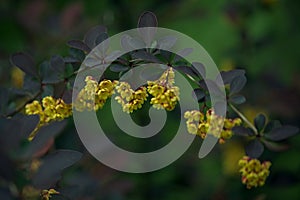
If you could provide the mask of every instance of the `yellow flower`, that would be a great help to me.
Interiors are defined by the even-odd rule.
[[[66,104],[62,99],[55,99],[51,96],[47,96],[42,99],[42,104],[36,100],[31,103],[27,104],[25,107],[25,114],[30,115],[39,115],[40,121],[39,119],[39,123],[37,126],[30,135],[28,139],[31,140],[34,138],[40,127],[52,121],[60,121],[72,115],[72,108],[70,104]]]
[[[170,111],[174,109],[179,99],[179,88],[176,86],[174,86],[175,80],[174,81],[175,75],[175,74],[172,68],[170,68],[166,71],[165,71],[159,79],[155,81],[148,81],[148,92],[153,96],[151,99],[150,103],[153,104],[153,107],[159,109],[165,109],[168,111]]]
[[[118,82],[119,81],[104,80],[102,81],[98,84],[91,76],[87,76],[85,80],[86,84],[82,90],[78,93],[74,106],[76,110],[81,111],[87,110],[89,111],[101,109],[104,105],[106,101],[109,97],[111,97],[114,92],[114,89]]]
[[[233,136],[232,129],[233,127],[241,124],[242,120],[238,118],[234,119],[227,119],[222,117],[215,114],[212,109],[209,109],[206,113],[205,117],[204,114],[197,110],[190,111],[186,111],[184,116],[187,120],[186,122],[187,128],[189,133],[199,135],[203,139],[207,136],[207,132],[208,133],[218,138],[219,138],[219,143],[225,143],[225,140],[229,139]],[[223,121],[225,123],[224,124],[222,128]]]
[[[54,189],[50,189],[48,190],[42,190],[41,194],[42,200],[48,200],[52,197],[50,196],[54,194],[59,194],[59,192]]]
[[[148,96],[147,91],[145,87],[141,87],[134,91],[127,82],[120,82],[119,85],[116,86],[116,90],[119,95],[115,97],[115,101],[116,99],[118,103],[122,105],[123,111],[129,113],[133,112],[133,111],[141,108],[143,103],[145,102]]]
[[[269,169],[271,165],[271,162],[267,161],[261,163],[260,161],[256,159],[252,159],[248,156],[244,156],[243,158],[239,160],[238,164],[240,169],[239,172],[240,172],[242,177],[241,179],[243,184],[245,184],[248,189],[252,188],[253,187],[263,186],[265,183],[266,179],[269,175],[270,172]]]

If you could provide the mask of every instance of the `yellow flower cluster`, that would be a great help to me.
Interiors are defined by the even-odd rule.
[[[261,163],[260,161],[256,159],[252,159],[247,156],[245,156],[241,159],[240,159],[238,164],[240,168],[239,172],[241,173],[242,177],[241,179],[243,184],[245,184],[248,189],[252,188],[253,187],[263,186],[265,183],[265,181],[268,176],[270,172],[269,169],[271,165],[271,162],[267,161]]]
[[[37,126],[30,135],[28,139],[31,141],[35,136],[40,127],[52,121],[60,121],[72,115],[72,108],[71,104],[67,104],[61,99],[55,99],[51,96],[47,96],[42,99],[42,103],[38,102],[40,101],[35,100],[31,103],[27,104],[25,107],[25,114],[30,115],[39,115],[40,120],[38,125]]]
[[[27,104],[25,107],[25,114],[30,115],[39,115],[40,119],[40,125],[42,125],[51,121],[59,121],[70,116],[72,113],[72,108],[70,104],[66,104],[62,99],[55,99],[51,96],[47,96],[42,99],[42,104],[38,101],[36,100],[31,103]]]
[[[150,103],[153,104],[153,107],[159,109],[165,109],[168,111],[170,111],[174,109],[179,99],[179,88],[176,86],[174,86],[175,80],[174,81],[175,75],[175,74],[172,68],[170,68],[166,71],[165,71],[159,79],[155,81],[148,81],[148,92],[153,96],[151,99]]]
[[[116,90],[119,95],[115,97],[115,101],[116,99],[118,103],[122,105],[123,111],[128,113],[132,113],[133,111],[141,108],[143,103],[146,101],[148,95],[145,87],[139,87],[135,92],[127,82],[121,82],[116,86]]]
[[[44,200],[48,200],[52,197],[50,196],[54,194],[59,194],[59,192],[54,189],[51,189],[47,190],[42,190],[41,195],[41,199]]]
[[[75,109],[79,111],[83,111],[86,110],[90,111],[94,110],[96,111],[104,106],[105,103],[108,98],[111,97],[114,92],[114,89],[118,82],[119,81],[104,80],[99,83],[92,78],[91,76],[87,76],[85,80],[86,84],[83,89],[79,92],[74,104]]]
[[[184,117],[185,118],[187,119],[186,123],[188,132],[192,134],[195,134],[200,136],[204,139],[207,135],[207,133],[214,135],[214,136],[219,138],[219,143],[225,143],[225,139],[226,140],[231,138],[233,134],[232,129],[235,126],[240,125],[242,121],[241,120],[240,118],[232,119],[224,119],[223,117],[216,115],[212,109],[209,109],[206,113],[205,117],[204,114],[197,110],[190,111],[186,111]]]

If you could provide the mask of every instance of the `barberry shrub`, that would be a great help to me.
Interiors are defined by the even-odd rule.
[[[221,133],[213,136],[217,137],[220,145],[226,145],[228,140],[236,139],[245,144],[245,155],[235,164],[239,169],[241,176],[241,182],[248,189],[263,186],[272,170],[271,160],[260,160],[265,150],[272,151],[284,150],[284,140],[300,132],[298,128],[290,125],[283,125],[278,121],[271,120],[262,114],[256,116],[253,123],[238,109],[239,105],[246,102],[246,98],[239,93],[246,84],[245,69],[235,69],[227,71],[221,71],[220,75],[225,85],[227,104],[228,109],[226,118],[220,116],[211,108],[210,95],[206,84],[208,80],[205,76],[205,67],[200,63],[188,63],[184,58],[169,52],[160,50],[155,48],[136,50],[120,56],[113,61],[99,81],[96,81],[98,77],[86,76],[84,85],[81,89],[73,88],[74,80],[85,57],[92,49],[108,37],[107,30],[104,26],[97,26],[89,31],[82,40],[73,40],[66,42],[70,48],[70,55],[54,55],[49,60],[36,65],[32,58],[26,53],[16,53],[11,56],[11,63],[25,73],[23,86],[20,90],[9,91],[5,89],[1,91],[1,97],[2,149],[5,154],[2,159],[8,159],[6,167],[10,166],[12,162],[18,163],[18,167],[22,170],[22,183],[14,183],[13,196],[36,200],[39,196],[43,199],[49,199],[55,196],[62,196],[67,195],[65,189],[59,184],[62,171],[80,160],[82,153],[74,150],[56,149],[53,141],[66,126],[72,126],[72,108],[80,112],[87,111],[101,112],[107,101],[116,101],[122,108],[125,113],[131,114],[140,109],[147,103],[158,109],[164,109],[172,114],[180,98],[180,85],[175,85],[175,69],[194,85],[194,95],[199,104],[199,110],[187,110],[184,116],[188,133],[197,135],[199,140],[204,139],[210,134],[216,132]],[[167,67],[153,80],[148,79],[147,84],[135,89],[127,81],[121,81],[116,78],[141,64],[162,63]],[[140,16],[138,27],[150,27],[157,26],[157,21],[154,13],[146,12]],[[72,105],[71,94],[77,89],[76,95]],[[201,74],[195,69],[195,65],[201,68]],[[11,184],[8,176],[4,181]],[[141,74],[146,78],[151,75]],[[215,128],[219,131],[209,131]],[[113,94],[117,95],[112,99]]]

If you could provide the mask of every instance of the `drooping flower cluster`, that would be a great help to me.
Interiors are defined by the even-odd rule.
[[[116,90],[119,95],[115,97],[115,101],[116,99],[118,103],[122,105],[123,111],[128,113],[132,113],[133,111],[141,108],[143,103],[146,101],[148,95],[145,87],[141,87],[134,91],[129,84],[130,83],[125,82],[121,82],[116,86]]]
[[[42,200],[49,200],[53,194],[59,194],[59,192],[54,189],[50,189],[48,190],[42,190],[41,195]]]
[[[105,103],[108,98],[111,97],[114,92],[114,89],[118,82],[119,81],[104,80],[99,83],[92,78],[91,76],[87,76],[85,80],[86,84],[83,89],[79,92],[74,103],[75,110],[82,111],[86,110],[90,111],[94,110],[96,111],[104,106]]]
[[[204,114],[197,110],[190,111],[186,111],[184,116],[187,120],[186,123],[188,132],[192,134],[195,134],[200,136],[204,139],[207,135],[207,134],[211,134],[218,138],[219,138],[219,143],[224,143],[225,141],[226,140],[231,138],[233,134],[232,129],[235,126],[240,125],[242,121],[241,120],[240,118],[232,119],[223,118],[223,117],[216,115],[212,109],[209,109],[206,113],[205,117]]]
[[[52,121],[60,121],[72,115],[72,108],[71,104],[67,104],[61,99],[55,99],[51,96],[47,96],[42,99],[42,103],[36,100],[31,103],[27,104],[25,107],[25,114],[30,115],[39,115],[39,123],[37,126],[30,135],[28,139],[31,141],[35,136],[40,127]]]
[[[241,179],[243,184],[245,184],[248,189],[252,188],[253,187],[263,186],[270,172],[269,169],[271,165],[271,162],[267,161],[261,163],[260,161],[256,159],[252,159],[247,156],[245,156],[241,159],[240,159],[238,164],[240,169],[239,172],[240,172],[242,177]]]
[[[70,104],[66,104],[62,99],[55,99],[51,96],[47,96],[42,99],[42,104],[38,101],[36,100],[31,103],[27,104],[25,107],[25,114],[30,115],[39,115],[40,119],[40,125],[42,125],[51,121],[59,121],[64,119],[72,115],[72,109]]]
[[[153,107],[159,109],[165,109],[168,111],[170,111],[174,109],[179,99],[179,88],[176,86],[174,86],[175,80],[174,81],[175,75],[175,74],[172,68],[169,68],[168,70],[164,72],[158,80],[154,81],[148,81],[148,92],[153,96],[151,99],[150,103],[153,104]]]

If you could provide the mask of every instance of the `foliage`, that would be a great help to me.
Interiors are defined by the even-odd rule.
[[[12,190],[8,187],[3,191],[3,195],[20,198],[25,197],[27,192],[37,195],[29,198],[35,199],[41,193],[43,199],[71,199],[75,198],[74,192],[76,188],[61,179],[61,175],[65,169],[73,165],[80,160],[83,150],[80,145],[76,150],[57,149],[55,141],[65,129],[73,125],[71,119],[64,119],[70,117],[71,98],[73,82],[81,63],[87,54],[97,45],[108,37],[107,30],[104,26],[98,26],[88,31],[83,40],[71,40],[66,44],[71,48],[68,55],[54,55],[48,60],[35,65],[34,59],[26,53],[19,52],[11,55],[11,64],[22,70],[25,74],[23,87],[12,91],[5,89],[1,90],[1,125],[2,129],[1,140],[1,160],[3,160],[3,169],[7,170],[3,175],[5,183],[16,188]],[[100,100],[90,107],[96,110],[101,114],[102,110],[106,109],[104,105],[114,91],[120,95],[116,100],[122,105],[124,111],[130,113],[134,111],[138,113],[149,96],[151,104],[159,108],[164,108],[172,113],[180,96],[179,92],[180,86],[175,86],[173,80],[168,80],[169,87],[161,83],[166,80],[166,74],[176,70],[181,73],[194,84],[194,95],[199,103],[200,111],[195,111],[198,117],[193,117],[193,121],[196,130],[191,130],[190,122],[190,115],[186,114],[188,131],[205,138],[208,131],[207,123],[212,117],[216,116],[210,108],[209,92],[206,84],[211,84],[217,93],[219,86],[214,84],[213,80],[206,79],[204,66],[200,63],[188,63],[180,57],[169,52],[143,49],[120,56],[116,54],[116,59],[110,66],[108,71],[99,83],[87,76],[86,85],[83,90],[78,91],[78,95],[81,105],[80,109],[89,108],[88,103],[89,99],[82,99],[91,96],[98,95]],[[245,143],[245,151],[248,157],[240,159],[260,163],[258,159],[272,151],[276,152],[286,150],[286,140],[299,132],[299,128],[289,125],[283,125],[278,121],[269,120],[264,114],[257,114],[253,123],[236,107],[246,102],[245,96],[240,94],[247,82],[245,70],[239,69],[221,71],[221,77],[226,87],[226,97],[228,101],[228,116],[236,116],[231,118],[222,119],[227,123],[223,131],[227,133],[218,137],[221,144],[226,140],[237,140]],[[145,72],[140,75],[152,81],[148,81],[148,86],[134,90],[124,83],[118,82],[117,78],[140,63],[162,63],[170,66],[167,70],[155,75]],[[145,12],[139,19],[138,27],[157,26],[156,17],[149,12]],[[250,187],[262,186],[269,173],[264,173],[264,180],[258,183],[245,181],[244,177],[248,177],[251,172],[246,170],[244,166],[241,170],[243,183]],[[165,45],[171,45],[175,42],[170,38],[166,38]],[[62,104],[62,108],[68,107],[67,114],[56,108]],[[88,176],[87,185],[93,183],[94,179]],[[164,103],[162,96],[167,94],[168,98]],[[39,109],[30,109],[31,105],[35,105]],[[19,176],[17,182],[14,177],[16,172]],[[267,169],[272,172],[272,167],[268,164]],[[200,75],[195,68],[200,69]],[[192,50],[184,49],[187,53]],[[89,95],[81,94],[85,91]],[[133,105],[127,103],[135,101]],[[108,81],[111,86],[106,86]],[[88,83],[92,83],[90,88]]]

